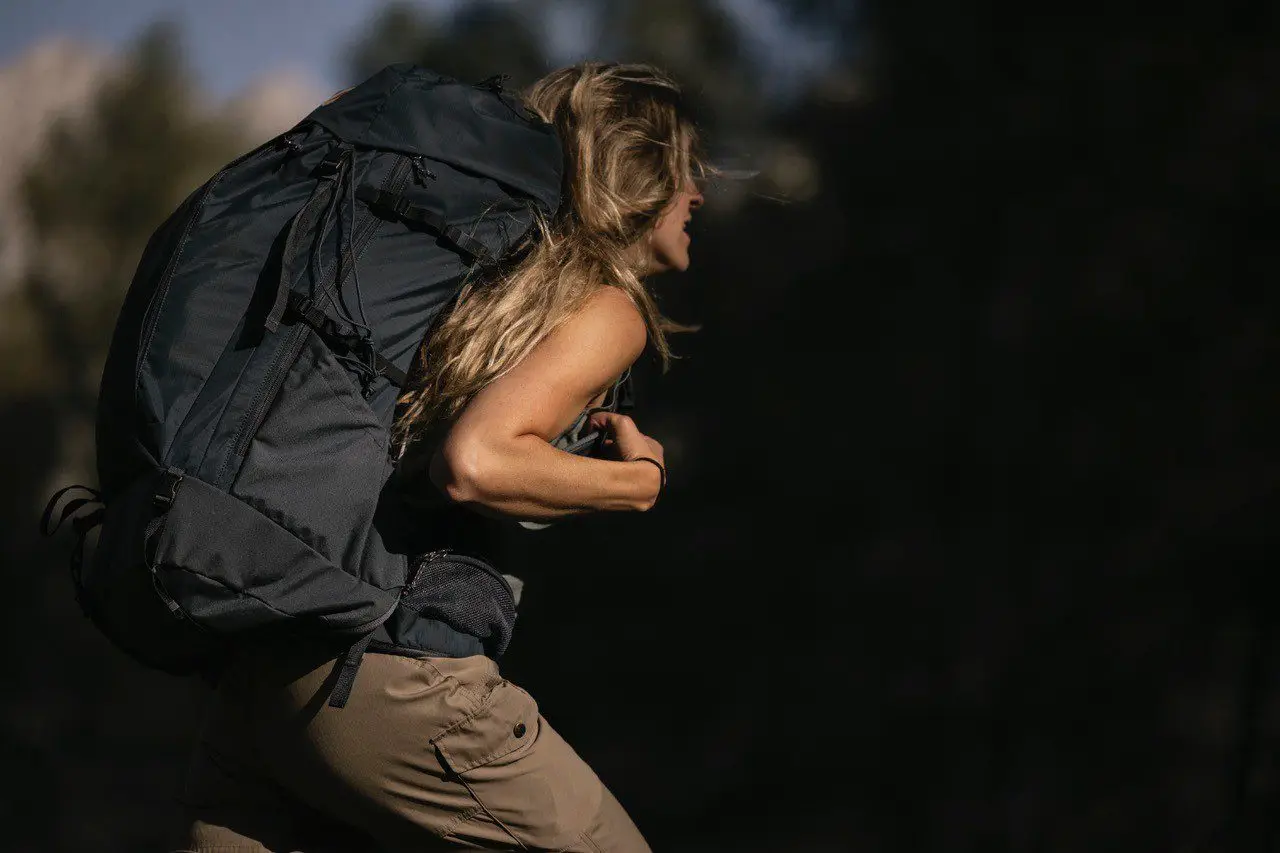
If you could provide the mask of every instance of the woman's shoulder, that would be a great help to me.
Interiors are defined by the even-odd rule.
[[[564,336],[576,338],[588,344],[595,342],[615,344],[620,342],[637,357],[647,341],[647,328],[642,314],[629,295],[620,288],[605,285],[587,297],[580,309],[568,318],[558,331]]]
[[[585,300],[582,311],[591,313],[600,319],[644,329],[643,315],[632,297],[620,286],[604,285],[592,292]]]

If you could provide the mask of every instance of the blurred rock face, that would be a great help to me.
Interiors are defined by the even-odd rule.
[[[80,118],[105,80],[116,70],[116,60],[96,48],[68,40],[58,39],[38,45],[0,71],[0,240],[0,294],[10,288],[24,265],[29,232],[15,197],[23,173],[59,120]]]
[[[0,70],[0,295],[12,289],[29,262],[31,233],[18,194],[23,175],[44,147],[55,128],[63,121],[75,132],[84,132],[84,118],[105,83],[118,77],[125,68],[123,59],[94,46],[60,37],[37,45]],[[202,98],[195,99],[212,118],[221,118],[252,147],[294,125],[328,94],[301,72],[287,70],[261,78],[236,97],[222,104],[211,104]]]
[[[249,87],[240,95],[228,102],[221,110],[226,121],[242,133],[249,145],[254,146],[292,127],[332,93],[321,90],[317,84],[299,71],[285,70],[259,80]]]

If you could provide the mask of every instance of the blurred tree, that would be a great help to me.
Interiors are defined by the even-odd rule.
[[[10,297],[10,309],[29,315],[25,338],[0,342],[5,349],[0,385],[6,393],[49,394],[55,406],[71,418],[93,414],[99,371],[120,304],[144,244],[154,229],[188,193],[233,155],[241,142],[229,128],[194,107],[193,87],[182,64],[175,31],[161,24],[142,36],[124,73],[106,83],[85,120],[56,126],[45,150],[23,179],[21,194],[34,237],[32,265],[20,287]]]
[[[120,74],[105,82],[83,120],[58,126],[22,184],[21,195],[34,240],[31,266],[2,302],[9,322],[0,344],[0,440],[7,449],[5,488],[0,494],[0,553],[21,570],[8,574],[8,594],[20,603],[5,622],[7,646],[24,650],[7,670],[9,700],[0,719],[0,753],[20,758],[29,785],[18,786],[0,807],[0,817],[17,849],[75,850],[107,842],[116,849],[162,849],[165,827],[154,816],[173,808],[171,800],[195,717],[182,703],[192,686],[141,672],[88,625],[75,605],[65,564],[68,542],[60,539],[53,548],[35,541],[36,516],[52,486],[68,481],[93,483],[93,425],[100,372],[122,299],[149,234],[186,195],[245,144],[234,132],[200,110],[198,96],[182,65],[175,31],[159,25],[141,37]],[[127,766],[140,768],[134,777],[121,775]]]
[[[827,33],[839,51],[846,54],[863,40],[867,33],[859,26],[865,22],[866,15],[864,6],[869,5],[848,0],[789,0],[784,4],[779,4],[777,8],[792,24],[805,29]]]
[[[524,5],[484,2],[467,4],[453,14],[446,16],[424,12],[418,7],[402,0],[388,5],[372,22],[350,51],[350,64],[355,80],[363,79],[386,65],[398,62],[414,62],[461,80],[475,82],[497,74],[510,74],[512,85],[522,86],[532,81],[550,68],[545,51],[531,25],[529,7],[546,5],[542,1]]]
[[[510,74],[512,86],[525,87],[558,64],[588,58],[610,61],[647,61],[665,69],[682,82],[694,110],[704,125],[745,135],[759,128],[772,105],[760,96],[765,69],[749,56],[740,26],[717,0],[583,0],[571,4],[550,0],[538,0],[517,4],[480,0],[446,13],[428,11],[408,2],[396,2],[385,8],[350,49],[351,76],[360,80],[391,62],[413,61],[463,80],[479,80],[498,73]],[[583,44],[567,42],[553,27],[572,29],[583,34]]]
[[[712,0],[649,0],[623,3],[597,2],[601,23],[601,49],[628,61],[647,61],[672,73],[680,82],[695,114],[707,128],[738,134],[750,132],[768,113],[769,103],[761,97],[761,65],[751,61],[740,31],[721,3]]]

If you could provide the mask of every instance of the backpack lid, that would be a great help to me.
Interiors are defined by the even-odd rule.
[[[553,127],[529,111],[515,98],[488,87],[463,83],[411,63],[391,65],[312,112],[305,120],[318,123],[342,140],[354,145],[419,155],[492,179],[534,199],[549,216],[559,208],[563,170],[563,153]]]

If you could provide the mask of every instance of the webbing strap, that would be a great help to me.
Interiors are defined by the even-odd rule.
[[[328,705],[335,708],[344,708],[349,698],[365,652],[372,638],[371,633],[364,636],[351,646],[345,657],[341,660],[338,679],[330,695]]]
[[[102,523],[105,513],[100,491],[86,486],[75,485],[62,488],[50,499],[40,519],[40,530],[45,537],[52,536],[69,518],[77,538],[69,562],[75,597],[83,611],[85,606],[81,596],[83,567],[86,540],[89,532]],[[56,522],[50,525],[58,503],[67,493],[77,489],[87,492],[93,497],[71,499],[63,508]],[[76,515],[77,512],[90,504],[99,504],[98,508],[86,515]]]
[[[426,208],[411,202],[403,196],[375,188],[370,185],[364,185],[356,190],[356,198],[375,208],[388,212],[409,223],[426,227],[475,261],[486,263],[492,262],[492,255],[482,242],[464,233],[460,228],[450,225],[446,218]]]
[[[404,387],[408,376],[391,359],[372,349],[368,339],[358,334],[354,328],[331,317],[316,307],[313,300],[291,289],[287,296],[288,308],[310,327],[331,347],[356,352],[370,360],[378,376],[383,376],[398,387]]]
[[[273,334],[278,330],[296,274],[296,264],[299,254],[299,244],[313,233],[321,215],[338,191],[337,177],[340,173],[350,150],[340,147],[334,149],[316,168],[315,173],[319,178],[308,199],[290,222],[281,260],[281,270],[274,301],[264,323],[266,329]]]
[[[88,486],[75,484],[61,489],[52,496],[42,514],[39,524],[41,533],[47,537],[52,536],[68,518],[81,508],[91,503],[102,503],[101,492]],[[75,490],[79,490],[89,493],[92,497],[71,499],[63,508],[56,523],[49,526],[59,502],[63,496]]]

